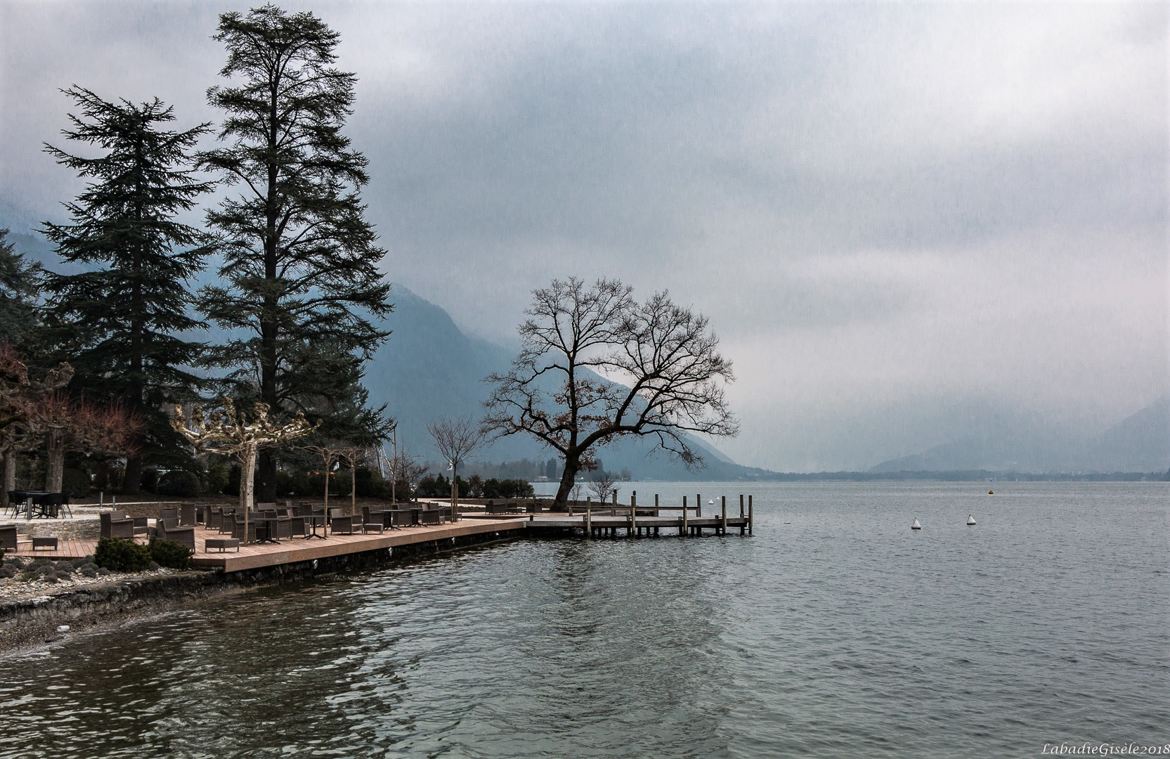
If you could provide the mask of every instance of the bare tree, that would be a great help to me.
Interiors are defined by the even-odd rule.
[[[452,518],[458,520],[458,487],[457,480],[459,467],[483,440],[483,432],[474,421],[467,417],[459,419],[447,419],[428,425],[428,430],[440,454],[447,460],[452,472],[451,479],[451,496]]]
[[[400,483],[406,487],[408,500],[415,489],[419,480],[428,471],[428,467],[420,463],[404,449],[399,451],[395,445],[395,450],[388,452],[383,449],[382,455],[385,462],[391,484],[391,501],[397,503],[397,487]]]
[[[500,437],[524,432],[534,436],[563,456],[564,466],[555,506],[563,509],[579,471],[592,467],[596,449],[621,436],[653,437],[660,448],[680,458],[688,466],[701,466],[702,460],[691,444],[686,433],[726,436],[736,435],[739,427],[726,402],[724,384],[733,380],[732,364],[718,352],[718,338],[709,330],[707,319],[673,303],[666,292],[654,294],[643,304],[633,299],[631,288],[615,280],[600,279],[591,286],[574,277],[535,291],[529,317],[519,329],[523,345],[509,372],[488,377],[496,386],[488,401],[484,430]]]
[[[322,462],[322,471],[324,483],[323,506],[325,515],[329,515],[329,500],[330,480],[333,465],[339,463],[344,456],[346,448],[345,443],[324,443],[320,445],[305,446],[304,449],[318,455]]]
[[[259,449],[282,445],[310,434],[315,428],[299,411],[291,422],[280,424],[269,417],[269,405],[259,402],[254,404],[251,422],[238,414],[234,402],[224,398],[221,410],[215,410],[207,415],[201,407],[196,407],[188,421],[181,406],[176,404],[171,426],[199,450],[234,456],[241,464],[240,492],[240,507],[244,513],[244,535],[248,536],[248,518],[253,506],[255,472]]]
[[[615,489],[615,485],[623,479],[616,473],[608,471],[604,469],[597,469],[591,476],[588,484],[590,492],[595,495],[598,501],[603,504],[609,501],[613,496]]]

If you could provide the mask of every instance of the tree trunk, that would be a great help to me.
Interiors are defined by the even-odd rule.
[[[451,494],[451,517],[452,521],[457,521],[458,495],[458,485],[457,466],[453,465],[452,469]]]
[[[143,461],[141,455],[136,455],[127,458],[126,463],[124,478],[121,489],[123,493],[130,494],[138,494],[141,490],[141,483],[143,467]]]
[[[254,499],[254,493],[255,473],[257,453],[255,447],[250,447],[245,451],[241,465],[240,494],[240,507],[244,512],[244,533],[242,542],[246,543],[249,535],[249,514],[253,507]]]
[[[574,456],[566,456],[565,465],[562,475],[561,481],[552,508],[555,511],[563,511],[567,510],[567,505],[570,493],[575,483],[575,477],[579,470],[579,459]]]
[[[57,436],[51,436],[47,451],[47,459],[45,483],[45,491],[52,493],[62,492],[65,450],[61,440],[52,439]]]
[[[3,456],[3,487],[0,493],[0,506],[6,510],[10,505],[9,496],[9,492],[16,489],[16,453],[10,452]]]

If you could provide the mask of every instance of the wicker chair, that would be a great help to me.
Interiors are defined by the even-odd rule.
[[[135,524],[133,519],[120,512],[100,512],[99,516],[100,528],[100,537],[104,539],[133,539],[135,535]]]

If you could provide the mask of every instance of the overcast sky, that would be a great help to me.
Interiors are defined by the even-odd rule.
[[[1165,4],[678,4],[339,3],[284,4],[313,10],[342,34],[340,66],[359,74],[358,101],[347,132],[370,159],[369,216],[382,234],[390,277],[446,308],[463,326],[498,341],[511,340],[529,291],[565,274],[622,277],[643,295],[660,288],[709,316],[739,374],[731,393],[744,433],[722,447],[742,462],[789,470],[869,465],[849,439],[860,418],[899,419],[897,409],[938,409],[961,400],[1029,410],[1060,426],[1104,427],[1168,391],[1168,18]],[[42,140],[57,141],[69,103],[56,89],[78,83],[106,97],[161,98],[175,106],[181,125],[218,118],[203,99],[225,57],[212,35],[220,11],[248,6],[206,3],[0,2],[0,207],[39,218],[77,190],[72,178],[39,150]]]

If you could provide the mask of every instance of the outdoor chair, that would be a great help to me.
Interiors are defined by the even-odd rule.
[[[236,509],[225,507],[220,512],[219,533],[229,533],[233,531],[234,525],[234,520]]]
[[[212,506],[206,510],[206,526],[208,530],[219,530],[223,514],[221,508]]]
[[[436,509],[427,509],[419,511],[419,519],[421,524],[426,525],[439,525],[442,521],[442,513]]]
[[[7,551],[13,551],[17,550],[17,527],[13,525],[0,526],[0,547]]]
[[[268,536],[276,540],[292,538],[295,534],[295,527],[293,518],[287,514],[285,510],[277,508],[275,520],[271,518],[272,512],[269,512],[270,517],[269,524],[275,534]],[[303,536],[303,520],[301,520],[301,533]]]
[[[157,521],[156,532],[156,537],[161,540],[168,540],[186,546],[192,554],[195,550],[194,525],[178,525],[174,519],[161,519]]]
[[[179,508],[180,512],[180,524],[185,525],[192,525],[196,524],[196,507],[194,503],[182,503]]]
[[[233,538],[245,543],[256,541],[256,522],[249,520],[248,528],[248,535],[244,534],[244,518],[242,514],[236,513],[229,515],[225,515],[221,532],[229,532]]]
[[[26,494],[21,491],[8,491],[9,503],[10,510],[13,516],[18,515],[27,498]]]
[[[134,520],[120,512],[100,512],[99,517],[99,523],[100,537],[104,539],[124,539],[133,540],[135,533],[135,527]]]
[[[356,528],[360,528],[362,521],[361,515],[353,515],[345,513],[343,509],[330,509],[331,532],[334,534],[340,533],[345,534],[353,534]]]
[[[158,520],[163,522],[164,520],[177,522],[179,518],[179,508],[172,506],[165,506],[160,508]]]

